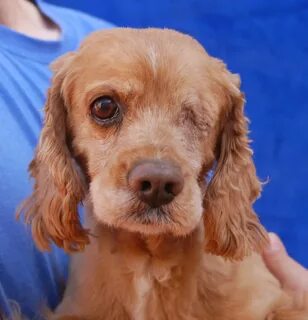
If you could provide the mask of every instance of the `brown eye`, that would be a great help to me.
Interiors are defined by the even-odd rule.
[[[91,114],[95,120],[96,120],[101,123],[109,123],[114,120],[118,117],[120,113],[119,106],[115,100],[112,97],[108,96],[103,96],[98,98],[92,103],[91,108]]]

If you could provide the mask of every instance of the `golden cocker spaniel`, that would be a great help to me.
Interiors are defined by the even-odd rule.
[[[247,120],[244,115],[244,97],[239,88],[239,77],[229,72],[220,60],[210,57],[197,41],[188,36],[172,30],[146,29],[120,29],[96,32],[86,39],[77,52],[66,54],[53,64],[54,75],[45,108],[46,118],[35,156],[30,166],[31,175],[35,180],[34,192],[23,206],[27,223],[31,223],[34,240],[40,249],[48,250],[50,241],[72,253],[69,279],[63,300],[51,317],[57,319],[110,320],[266,320],[308,320],[308,310],[294,298],[298,295],[284,292],[275,278],[267,271],[259,254],[267,243],[267,234],[253,211],[252,204],[260,193],[260,183],[257,177],[247,134]],[[77,206],[82,202],[87,210],[84,225],[79,220]],[[214,174],[210,180],[205,178],[212,169]]]

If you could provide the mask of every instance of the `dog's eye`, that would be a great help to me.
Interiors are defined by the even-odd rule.
[[[106,123],[116,118],[119,114],[119,106],[115,100],[112,97],[108,96],[103,96],[98,98],[92,103],[91,108],[91,113],[95,120],[99,121],[100,122],[106,122]]]

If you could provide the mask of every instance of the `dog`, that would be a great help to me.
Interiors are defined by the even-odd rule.
[[[30,224],[35,242],[41,250],[48,250],[52,242],[71,254],[70,273],[63,300],[51,315],[51,319],[116,320],[195,320],[299,320],[308,319],[307,305],[300,305],[294,294],[285,292],[263,264],[260,254],[267,244],[267,235],[252,207],[261,190],[249,145],[247,121],[244,115],[244,96],[240,89],[240,77],[229,72],[223,62],[210,56],[198,42],[189,36],[173,30],[116,28],[93,33],[83,42],[78,51],[61,56],[52,66],[54,74],[46,103],[44,124],[34,158],[30,165],[30,172],[35,181],[33,193],[25,202],[22,209],[26,222]],[[85,206],[85,221],[81,224],[78,212],[80,202]]]

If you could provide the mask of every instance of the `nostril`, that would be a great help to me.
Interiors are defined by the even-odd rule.
[[[184,180],[180,168],[166,161],[145,161],[138,164],[128,173],[128,185],[140,200],[145,203],[154,208],[170,203],[182,190],[184,185]]]
[[[166,193],[169,194],[173,194],[173,192],[174,184],[172,183],[166,183],[165,185],[165,189],[164,187]]]
[[[152,187],[151,182],[147,181],[142,181],[141,184],[141,191],[144,192],[149,191],[151,188]]]

